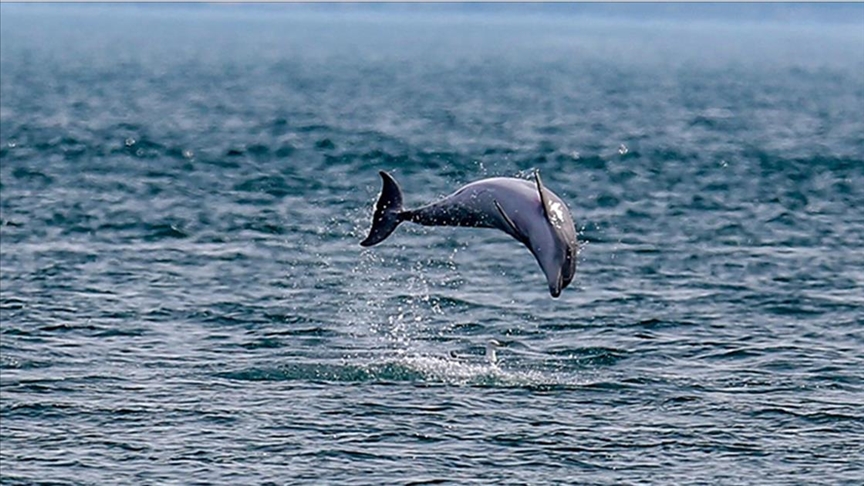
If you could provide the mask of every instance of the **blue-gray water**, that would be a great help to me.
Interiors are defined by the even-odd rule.
[[[3,5],[0,35],[0,244],[0,483],[5,484],[649,484],[862,484],[864,464],[864,8],[850,7],[834,20],[784,22],[629,19],[556,10],[408,7],[80,7]],[[499,175],[525,177],[539,168],[546,184],[569,204],[584,242],[574,283],[557,300],[550,297],[542,274],[530,253],[500,231],[402,226],[380,246],[362,249],[383,168],[402,184],[408,206],[424,204],[476,179]],[[481,353],[489,338],[503,342],[498,366],[487,365]]]

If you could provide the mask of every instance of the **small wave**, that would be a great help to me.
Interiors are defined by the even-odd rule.
[[[412,370],[389,363],[363,366],[359,365],[316,363],[293,363],[274,368],[252,368],[222,373],[218,375],[223,378],[242,381],[298,381],[321,382],[389,382],[419,381],[423,378],[421,374]]]
[[[0,357],[0,369],[11,370],[24,370],[42,368],[46,368],[53,365],[51,362],[22,358],[11,356],[5,351]]]
[[[587,347],[583,348],[567,348],[548,352],[553,356],[559,360],[564,364],[571,366],[583,366],[587,365],[596,366],[611,366],[627,358],[628,354],[626,351],[614,348],[598,347]]]
[[[181,239],[189,237],[188,233],[183,230],[174,224],[166,223],[161,223],[157,224],[149,224],[145,226],[148,232],[144,239],[147,241],[157,241],[165,239]]]
[[[38,170],[24,167],[18,167],[12,171],[12,175],[15,179],[39,183],[45,185],[50,185],[53,181],[52,177]]]
[[[283,381],[338,382],[354,383],[358,382],[387,383],[407,382],[444,385],[494,387],[565,387],[582,386],[577,380],[563,372],[545,371],[530,369],[511,369],[505,366],[489,364],[480,359],[476,362],[467,362],[462,359],[424,355],[406,355],[394,358],[360,364],[312,362],[286,364],[278,367],[255,367],[218,373],[222,379],[245,381]]]
[[[267,175],[249,179],[234,186],[235,191],[248,192],[262,192],[278,198],[286,196],[293,192],[291,188],[283,177],[276,175]]]

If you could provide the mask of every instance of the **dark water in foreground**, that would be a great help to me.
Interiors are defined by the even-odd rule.
[[[864,473],[864,32],[856,26],[676,24],[518,16],[307,14],[298,9],[265,10],[65,9],[3,5],[0,50],[0,291],[0,483],[5,484],[421,484],[861,484]],[[380,247],[361,249],[383,168],[397,176],[410,206],[428,202],[469,181],[491,176],[526,176],[535,168],[571,208],[585,245],[574,284],[553,301],[532,255],[506,235],[490,230],[402,227]],[[481,350],[489,338],[503,342],[497,367],[484,362]]]

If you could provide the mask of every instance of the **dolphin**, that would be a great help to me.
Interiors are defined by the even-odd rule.
[[[544,187],[538,171],[534,172],[534,181],[504,177],[484,179],[465,185],[446,198],[416,209],[403,209],[403,197],[401,189],[395,179],[385,171],[380,171],[383,187],[376,205],[369,234],[360,244],[365,247],[376,245],[386,239],[403,220],[426,226],[449,226],[493,228],[503,231],[527,247],[535,257],[546,278],[551,296],[555,299],[570,284],[575,275],[576,259],[579,247],[574,223],[568,207],[558,196]]]

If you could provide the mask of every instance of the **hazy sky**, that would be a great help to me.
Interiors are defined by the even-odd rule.
[[[359,4],[353,3],[287,4],[247,4],[237,2],[226,4],[188,3],[184,4],[156,3],[127,5],[85,4],[68,5],[48,4],[35,5],[5,4],[4,8],[30,8],[43,10],[125,8],[160,10],[173,9],[194,10],[251,11],[268,10],[316,10],[325,12],[457,14],[493,14],[512,13],[542,15],[570,15],[620,18],[692,20],[720,20],[758,22],[800,22],[804,23],[825,22],[858,23],[864,25],[864,3],[660,3],[638,2],[582,3],[460,3],[456,2],[427,4],[411,3],[389,3]]]

